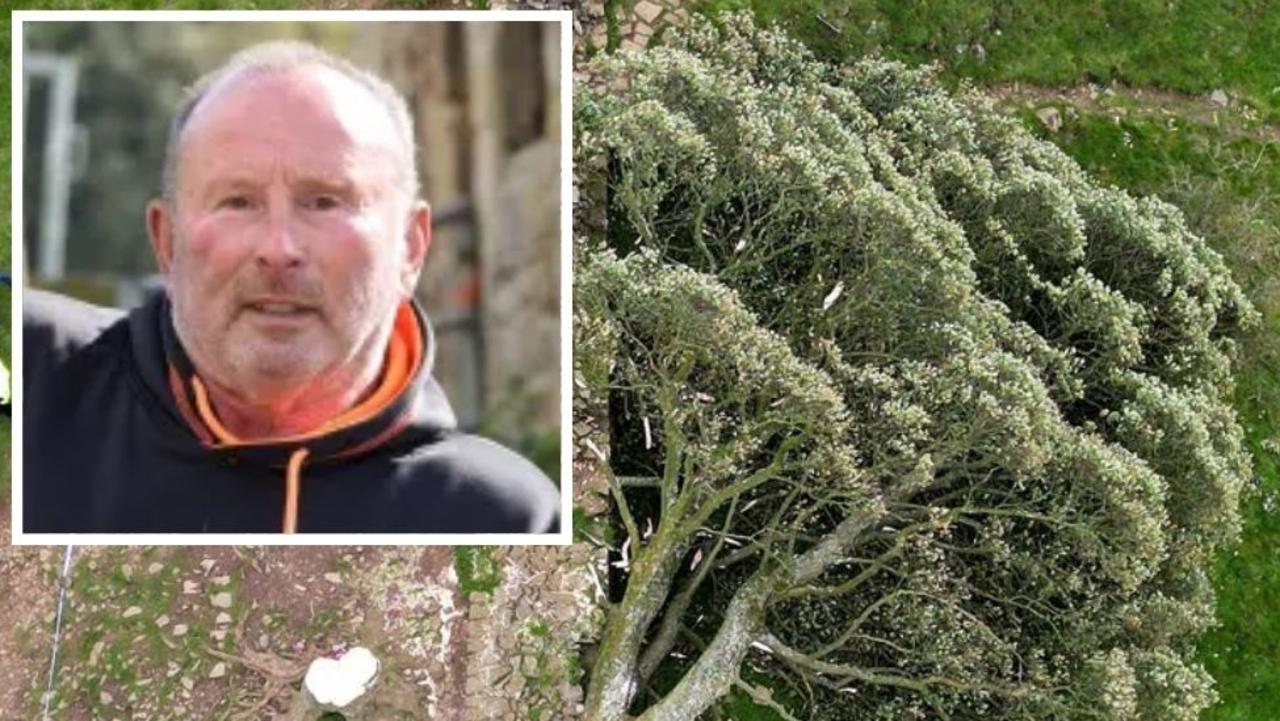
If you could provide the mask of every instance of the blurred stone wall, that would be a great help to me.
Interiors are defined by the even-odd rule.
[[[560,324],[560,135],[559,30],[554,22],[378,23],[356,38],[352,55],[389,78],[409,99],[417,128],[424,197],[431,203],[437,226],[418,293],[434,322],[437,335],[437,367],[463,424],[524,448],[550,441],[559,432]]]

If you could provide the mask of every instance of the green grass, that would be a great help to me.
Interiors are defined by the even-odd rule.
[[[1205,636],[1200,643],[1201,659],[1215,679],[1223,702],[1205,714],[1204,721],[1262,721],[1274,718],[1275,710],[1280,708],[1280,601],[1280,565],[1277,561],[1277,550],[1280,546],[1280,513],[1276,512],[1280,497],[1280,454],[1264,448],[1263,443],[1280,437],[1280,419],[1276,415],[1280,401],[1280,374],[1274,369],[1260,369],[1239,379],[1238,399],[1248,430],[1250,445],[1258,459],[1259,494],[1244,505],[1245,529],[1241,545],[1221,558],[1217,571],[1220,627]],[[1257,398],[1269,398],[1268,406],[1258,406]]]
[[[493,558],[493,548],[485,546],[456,546],[455,551],[455,570],[458,577],[459,591],[464,595],[473,592],[492,594],[501,581],[501,564]]]
[[[1024,117],[1032,131],[1055,142],[1100,181],[1116,185],[1137,193],[1158,195],[1168,198],[1179,182],[1193,178],[1223,181],[1228,193],[1242,199],[1254,198],[1280,187],[1280,144],[1243,137],[1231,138],[1211,127],[1191,125],[1169,128],[1167,124],[1148,118],[1119,118],[1086,114],[1075,120],[1067,120],[1059,134],[1048,134],[1028,110]]]
[[[875,52],[913,64],[938,61],[946,76],[971,78],[981,85],[1013,81],[1053,85],[1118,82],[1202,95],[1220,87],[1272,118],[1280,117],[1280,12],[1267,0],[1224,2],[1149,0],[1115,0],[1104,3],[1075,0],[1064,2],[973,2],[969,0],[938,0],[930,2],[891,0],[703,0],[697,5],[707,13],[751,7],[761,18],[780,21],[821,56],[833,60],[847,60]]]

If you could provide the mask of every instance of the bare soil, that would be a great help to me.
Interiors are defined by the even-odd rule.
[[[463,719],[465,600],[459,597],[450,548],[297,547],[293,548],[79,548],[67,603],[50,717],[66,721],[85,719],[219,719],[296,719],[301,704],[301,679],[308,664],[317,657],[338,655],[355,645],[370,648],[382,663],[377,689],[369,699],[377,719]],[[37,718],[49,660],[52,619],[62,549],[2,549],[0,553],[0,626],[18,632],[0,634],[0,720]]]
[[[6,546],[0,547],[0,721],[14,721],[36,717],[38,698],[44,686],[51,647],[54,608],[61,550]],[[0,532],[7,543],[9,536],[8,508],[0,520]]]

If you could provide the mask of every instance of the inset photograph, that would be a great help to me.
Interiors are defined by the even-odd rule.
[[[15,211],[15,296],[23,330],[18,347],[14,526],[16,542],[57,543],[56,534],[102,534],[105,543],[343,542],[339,534],[361,534],[352,542],[568,542],[563,365],[567,342],[567,14],[418,14],[392,22],[359,22],[356,15],[327,13],[288,21],[230,22],[215,13],[176,23],[173,15],[18,13],[13,27],[22,46],[14,173],[23,201]]]

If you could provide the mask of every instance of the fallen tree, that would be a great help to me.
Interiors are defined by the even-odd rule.
[[[604,468],[618,516],[617,565],[626,569],[625,590],[609,609],[585,703],[589,721],[692,721],[736,689],[787,719],[1194,719],[1214,699],[1211,682],[1188,645],[1214,618],[1208,564],[1238,533],[1237,499],[1251,472],[1229,399],[1233,335],[1255,315],[1219,259],[1170,206],[1097,185],[1053,146],[1035,139],[972,92],[948,94],[924,71],[873,59],[842,68],[818,64],[799,45],[740,16],[697,26],[656,48],[597,60],[594,85],[577,96],[575,157],[581,188],[605,187],[607,227],[575,238],[575,384],[581,396],[609,403],[611,443]]]

